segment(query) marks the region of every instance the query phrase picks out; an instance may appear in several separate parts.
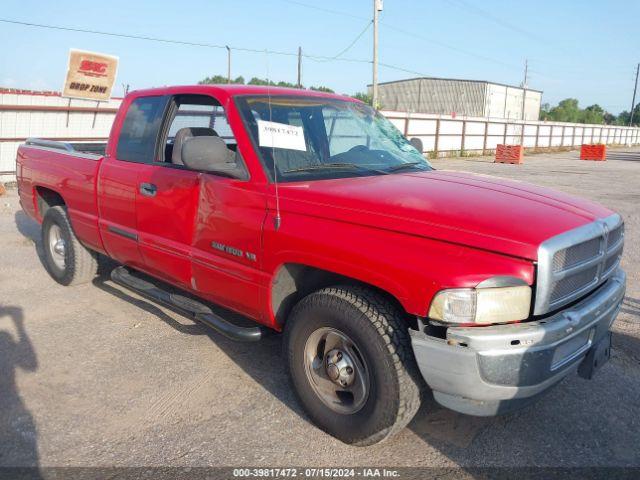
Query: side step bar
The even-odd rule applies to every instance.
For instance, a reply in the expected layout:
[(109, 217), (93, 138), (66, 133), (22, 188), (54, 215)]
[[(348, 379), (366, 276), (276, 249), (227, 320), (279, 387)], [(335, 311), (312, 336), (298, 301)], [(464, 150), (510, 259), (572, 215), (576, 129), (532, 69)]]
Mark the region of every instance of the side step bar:
[(206, 325), (232, 340), (247, 342), (255, 342), (261, 340), (269, 331), (265, 328), (260, 326), (250, 327), (243, 327), (232, 323), (219, 316), (204, 304), (190, 298), (164, 290), (152, 283), (132, 275), (126, 267), (120, 266), (111, 271), (111, 279), (118, 284), (132, 290), (145, 297), (164, 304), (177, 310), (182, 314)]

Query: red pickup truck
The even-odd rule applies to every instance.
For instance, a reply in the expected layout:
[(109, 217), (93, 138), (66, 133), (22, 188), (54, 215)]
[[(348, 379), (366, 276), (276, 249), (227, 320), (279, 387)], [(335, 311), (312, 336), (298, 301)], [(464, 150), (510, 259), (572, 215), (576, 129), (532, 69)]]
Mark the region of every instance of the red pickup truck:
[[(20, 201), (25, 212), (42, 223), (42, 240), (47, 272), (63, 286), (91, 280), (96, 274), (100, 254), (121, 263), (111, 274), (114, 281), (184, 313), (234, 339), (254, 342), (269, 332), (282, 332), (284, 355), (294, 389), (310, 418), (324, 430), (348, 443), (366, 445), (381, 441), (403, 428), (417, 412), (426, 382), (439, 404), (470, 415), (496, 415), (525, 405), (575, 370), (588, 379), (610, 356), (610, 329), (624, 296), (626, 276), (619, 266), (625, 236), (621, 216), (597, 204), (532, 185), (485, 176), (434, 170), (417, 149), (384, 117), (355, 99), (302, 90), (227, 85), (160, 88), (130, 93), (123, 102), (102, 155), (78, 145), (31, 139), (19, 148), (17, 162)], [(229, 320), (214, 304), (243, 315), (250, 324)]]

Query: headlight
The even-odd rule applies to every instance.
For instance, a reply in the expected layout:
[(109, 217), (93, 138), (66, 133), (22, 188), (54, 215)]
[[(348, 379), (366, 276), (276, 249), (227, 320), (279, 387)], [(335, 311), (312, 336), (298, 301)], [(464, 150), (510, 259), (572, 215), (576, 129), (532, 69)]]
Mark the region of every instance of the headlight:
[(528, 285), (503, 287), (468, 289), (450, 289), (441, 291), (435, 296), (430, 308), (429, 318), (449, 323), (471, 323), (482, 324), (501, 323), (526, 319), (529, 315), (531, 300), (531, 289)]

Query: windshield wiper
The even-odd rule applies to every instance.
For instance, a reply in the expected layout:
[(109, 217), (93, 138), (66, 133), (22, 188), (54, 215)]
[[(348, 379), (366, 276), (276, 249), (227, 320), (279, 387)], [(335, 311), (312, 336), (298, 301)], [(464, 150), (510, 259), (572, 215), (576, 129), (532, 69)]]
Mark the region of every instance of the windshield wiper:
[(406, 162), (408, 163), (404, 163), (390, 167), (385, 171), (388, 173), (399, 171), (407, 168), (419, 166), (417, 165), (423, 165), (423, 162)]
[(388, 174), (388, 172), (383, 170), (375, 169), (353, 163), (324, 163), (322, 164), (308, 165), (308, 166), (292, 169), (286, 170), (282, 173), (291, 173), (311, 171), (330, 169), (340, 169), (361, 170), (369, 172), (374, 172), (382, 174)]

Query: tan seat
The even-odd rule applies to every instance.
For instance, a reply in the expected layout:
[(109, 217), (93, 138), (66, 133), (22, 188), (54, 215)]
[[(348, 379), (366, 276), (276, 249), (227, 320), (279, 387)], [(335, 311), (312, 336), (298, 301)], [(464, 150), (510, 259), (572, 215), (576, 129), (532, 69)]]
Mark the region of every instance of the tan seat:
[(201, 136), (208, 136), (219, 137), (217, 133), (212, 128), (200, 127), (185, 127), (177, 131), (174, 140), (171, 160), (173, 164), (184, 165), (182, 158), (182, 146), (190, 138)]

